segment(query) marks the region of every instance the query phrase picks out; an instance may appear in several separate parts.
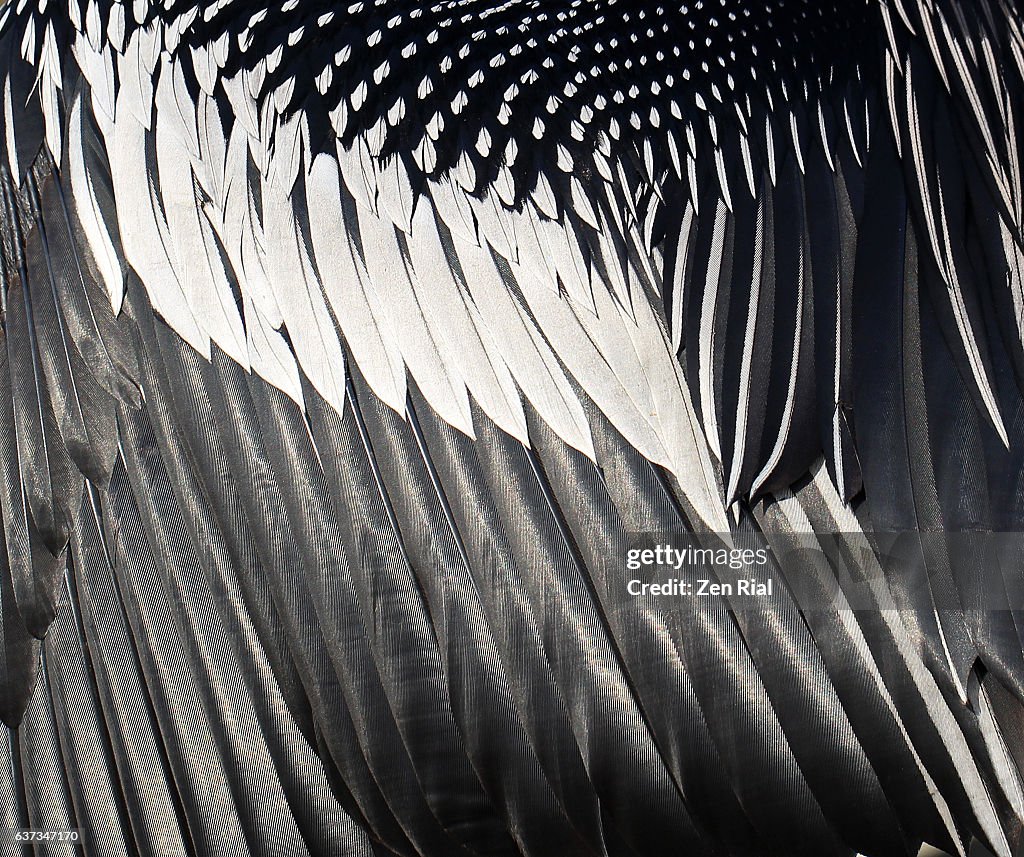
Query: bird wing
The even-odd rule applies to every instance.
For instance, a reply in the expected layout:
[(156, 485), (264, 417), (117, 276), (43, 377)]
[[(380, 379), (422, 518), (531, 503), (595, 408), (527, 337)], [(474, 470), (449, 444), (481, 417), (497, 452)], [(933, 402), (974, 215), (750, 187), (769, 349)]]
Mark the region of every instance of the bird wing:
[[(1018, 530), (1021, 433), (1021, 199), (1017, 135), (1024, 39), (1011, 3), (867, 3), (868, 47), (826, 81), (765, 62), (758, 99), (686, 77), (617, 92), (614, 49), (610, 95), (527, 97), (545, 69), (477, 70), (445, 39), (437, 71), (398, 76), (444, 27), (360, 4), (238, 12), (228, 3), (186, 9), (71, 1), (66, 12), (22, 3), (0, 11), (0, 175), (4, 340), (0, 363), (0, 467), (3, 730), (0, 746), (1, 827), (80, 828), (99, 854), (656, 854), (905, 854), (923, 841), (963, 854), (974, 838), (1008, 855), (1024, 814), (1019, 733), (1024, 665), (1014, 603), (1020, 567), (1012, 540), (982, 563), (945, 531)], [(778, 589), (768, 610), (731, 599), (633, 597), (624, 561), (636, 544), (682, 534), (715, 549), (767, 544)], [(882, 549), (888, 536), (911, 537), (900, 567)], [(509, 4), (475, 41), (504, 38)]]

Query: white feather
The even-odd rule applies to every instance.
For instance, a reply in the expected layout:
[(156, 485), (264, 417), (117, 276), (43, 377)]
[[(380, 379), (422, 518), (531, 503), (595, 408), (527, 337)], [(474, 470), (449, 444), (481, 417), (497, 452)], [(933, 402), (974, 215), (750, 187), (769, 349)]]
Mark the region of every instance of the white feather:
[(102, 45), (102, 22), (97, 0), (89, 0), (87, 5), (85, 23), (86, 27), (85, 32), (87, 38), (94, 52), (100, 52)]
[(161, 65), (155, 95), (155, 104), (160, 123), (168, 130), (172, 131), (193, 159), (199, 159), (199, 145), (195, 103), (192, 96), (188, 91), (180, 64), (173, 60), (167, 60)]
[(306, 191), (310, 230), (315, 259), (323, 287), (353, 358), (370, 387), (379, 398), (400, 414), (404, 414), (406, 397), (405, 368), (394, 332), (382, 317), (381, 309), (371, 303), (367, 289), (369, 273), (345, 237), (348, 233), (342, 209), (342, 192), (337, 162), (327, 154), (320, 154), (315, 159), (306, 181)]
[(111, 160), (111, 170), (121, 241), (126, 260), (135, 270), (145, 287), (155, 310), (189, 344), (208, 359), (210, 355), (209, 338), (197, 322), (172, 265), (165, 245), (167, 228), (156, 202), (146, 155), (146, 130), (129, 113), (123, 113), (114, 124), (112, 136), (107, 140), (108, 149), (119, 154)]
[(465, 296), (455, 279), (438, 231), (434, 210), (427, 200), (423, 200), (417, 210), (408, 239), (408, 245), (413, 275), (411, 279), (423, 315), (446, 364), (456, 370), (483, 411), (502, 429), (525, 443), (527, 439), (526, 422), (519, 395), (508, 369), (499, 357), (493, 360), (467, 307)]
[(377, 214), (377, 167), (361, 140), (357, 139), (350, 148), (346, 149), (339, 140), (337, 147), (337, 152), (339, 167), (346, 186), (358, 204), (373, 215)]
[(466, 386), (456, 368), (444, 361), (445, 347), (434, 340), (434, 333), (426, 322), (399, 245), (395, 227), (390, 221), (374, 216), (364, 209), (358, 209), (359, 227), (365, 266), (369, 275), (368, 290), (386, 310), (393, 337), (400, 349), (405, 363), (427, 401), (443, 419), (469, 436), (473, 435), (472, 421)]
[(716, 458), (721, 460), (720, 434), (716, 409), (714, 369), (716, 304), (719, 292), (722, 267), (727, 210), (724, 201), (719, 200), (715, 213), (714, 230), (711, 248), (712, 254), (708, 264), (701, 313), (701, 323), (698, 335), (698, 382), (701, 410), (707, 439)]
[(144, 30), (137, 29), (132, 34), (124, 54), (118, 60), (118, 75), (120, 86), (117, 96), (117, 110), (128, 110), (135, 119), (147, 129), (151, 128), (153, 101), (153, 78), (152, 71), (146, 68), (142, 55), (143, 49)]
[(454, 246), (471, 294), (482, 337), (493, 344), (493, 349), (500, 354), (519, 387), (541, 417), (564, 442), (593, 459), (595, 455), (586, 415), (571, 385), (549, 345), (530, 317), (511, 295), (507, 286), (502, 280), (490, 252), (453, 234)]
[(533, 223), (540, 245), (548, 261), (554, 268), (562, 285), (569, 296), (575, 303), (593, 313), (595, 307), (590, 268), (584, 255), (581, 241), (575, 230), (567, 223), (536, 218)]
[(557, 220), (559, 215), (557, 201), (550, 183), (543, 171), (538, 171), (536, 185), (531, 193), (531, 197), (539, 210), (547, 217), (552, 220)]
[(481, 198), (466, 196), (474, 213), (481, 238), (486, 240), (498, 253), (511, 262), (518, 262), (518, 251), (517, 236), (511, 218), (506, 215), (507, 211), (495, 194), (488, 192)]
[(453, 234), (458, 236), (464, 241), (479, 246), (479, 238), (475, 218), (470, 204), (463, 190), (452, 182), (449, 177), (441, 180), (429, 182), (429, 192), (438, 215)]
[[(733, 442), (733, 454), (728, 478), (727, 497), (736, 497), (746, 453), (747, 429), (751, 397), (763, 395), (763, 391), (750, 389), (754, 352), (754, 342), (757, 329), (757, 318), (760, 306), (765, 244), (765, 198), (759, 199), (756, 227), (757, 233), (754, 238), (754, 257), (744, 334), (737, 401), (737, 410)], [(730, 335), (738, 335), (739, 331), (730, 331)]]
[(596, 233), (598, 246), (601, 252), (601, 257), (607, 277), (598, 282), (599, 274), (595, 273), (591, 276), (598, 288), (610, 289), (623, 309), (629, 312), (631, 299), (629, 261), (624, 256), (614, 239), (612, 229), (606, 218), (602, 216), (600, 220), (602, 225)]
[(124, 50), (125, 29), (125, 14), (123, 5), (120, 3), (115, 3), (110, 7), (107, 28), (107, 36), (111, 44), (116, 51), (120, 52)]
[(108, 123), (113, 123), (115, 116), (115, 98), (114, 67), (110, 49), (96, 50), (91, 47), (87, 39), (80, 35), (76, 39), (72, 47), (78, 65), (89, 84), (92, 97), (94, 113), (102, 114)]
[(579, 218), (596, 230), (600, 229), (599, 218), (585, 189), (577, 176), (572, 175), (569, 180), (573, 209)]
[(298, 366), (291, 350), (282, 335), (272, 327), (256, 305), (249, 300), (247, 296), (243, 296), (243, 302), (246, 325), (248, 359), (251, 370), (286, 394), (302, 407), (304, 402)]
[(344, 407), (345, 384), (345, 358), (312, 261), (310, 249), (303, 238), (289, 197), (281, 186), (270, 180), (263, 183), (264, 219), (264, 235), (266, 243), (266, 266), (269, 282), (276, 295), (298, 362), (318, 393), (340, 413)]
[[(124, 271), (112, 238), (111, 228), (104, 220), (97, 197), (93, 181), (86, 164), (83, 135), (83, 97), (79, 92), (72, 104), (68, 133), (68, 155), (71, 198), (88, 247), (95, 262), (115, 314), (120, 312), (124, 293)], [(116, 229), (116, 223), (111, 226)]]
[(255, 201), (249, 176), (248, 144), (246, 130), (236, 121), (230, 136), (225, 163), (224, 212), (222, 220), (214, 224), (244, 293), (258, 307), (263, 317), (274, 330), (281, 326), (283, 317), (265, 271), (262, 230), (255, 213)]
[(166, 218), (170, 240), (168, 248), (171, 261), (196, 320), (216, 343), (233, 359), (248, 369), (246, 340), (242, 322), (228, 279), (231, 275), (225, 268), (208, 220), (199, 210), (192, 168), (189, 159), (182, 157), (177, 121), (168, 121), (167, 113), (158, 113), (156, 125), (156, 154), (159, 177), (159, 192)]
[(4, 141), (10, 173), (14, 180), (16, 185), (20, 184), (22, 170), (19, 161), (16, 143), (17, 129), (15, 125), (14, 103), (10, 77), (5, 77), (3, 91), (3, 104), (5, 137)]
[(523, 224), (518, 233), (521, 249), (519, 265), (512, 267), (524, 269), (539, 282), (543, 283), (554, 292), (558, 292), (558, 272), (546, 246), (542, 244), (538, 231), (543, 228), (537, 222), (541, 218), (534, 205), (524, 205), (522, 213)]
[(416, 203), (407, 169), (399, 156), (392, 156), (380, 171), (378, 185), (379, 197), (378, 201), (385, 214), (400, 228), (406, 233), (410, 233), (414, 207)]
[(214, 99), (204, 94), (200, 94), (197, 107), (197, 126), (200, 144), (201, 158), (192, 163), (196, 178), (206, 193), (214, 202), (222, 214), (225, 208), (226, 158), (227, 143), (219, 109)]
[(221, 77), (221, 87), (231, 106), (235, 121), (243, 126), (250, 137), (257, 140), (260, 134), (257, 104), (243, 80), (244, 72), (240, 72), (228, 78)]
[(771, 474), (780, 461), (791, 429), (795, 408), (795, 395), (800, 363), (803, 334), (804, 296), (806, 285), (806, 260), (802, 260), (803, 264), (798, 275), (793, 341), (786, 398), (778, 437), (769, 456), (761, 470), (751, 484), (751, 494), (755, 494)]
[[(272, 136), (273, 143), (271, 147), (266, 169), (268, 180), (286, 195), (290, 195), (297, 179), (304, 150), (308, 148), (308, 136), (304, 116), (300, 113), (286, 119), (280, 119)], [(268, 112), (271, 108), (270, 99), (263, 106)]]
[(526, 300), (528, 309), (562, 364), (630, 443), (651, 460), (668, 467), (670, 463), (668, 454), (647, 418), (639, 412), (619, 378), (604, 359), (600, 350), (567, 301), (530, 277), (521, 269), (516, 274), (516, 282)]
[(191, 47), (192, 68), (201, 90), (208, 96), (214, 96), (218, 77), (218, 67), (212, 51), (203, 45), (195, 45)]
[(53, 158), (54, 162), (59, 164), (62, 159), (63, 135), (63, 124), (61, 106), (61, 98), (59, 94), (57, 85), (50, 76), (44, 75), (38, 85), (39, 100), (44, 119), (46, 144)]

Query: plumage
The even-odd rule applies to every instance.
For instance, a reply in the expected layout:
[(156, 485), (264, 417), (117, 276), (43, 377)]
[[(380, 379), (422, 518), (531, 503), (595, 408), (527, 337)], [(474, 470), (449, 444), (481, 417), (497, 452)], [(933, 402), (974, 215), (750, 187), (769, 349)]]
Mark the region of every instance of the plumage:
[[(87, 854), (411, 855), (914, 855), (925, 845), (952, 855), (1019, 853), (1024, 810), (1024, 646), (1020, 554), (1024, 452), (1024, 183), (1019, 136), (1024, 108), (1024, 14), (1015, 0), (727, 0), (686, 3), (453, 0), (445, 3), (218, 0), (8, 2), (0, 23), (0, 828), (81, 829)], [(642, 550), (672, 543), (698, 552), (644, 566)], [(711, 586), (701, 597), (649, 589), (665, 580)], [(756, 573), (774, 586), (753, 602), (739, 584)]]

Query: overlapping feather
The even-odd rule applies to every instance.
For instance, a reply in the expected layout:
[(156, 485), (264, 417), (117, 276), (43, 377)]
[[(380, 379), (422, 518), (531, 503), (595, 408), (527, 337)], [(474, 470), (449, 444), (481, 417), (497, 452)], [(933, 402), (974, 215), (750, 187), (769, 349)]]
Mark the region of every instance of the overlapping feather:
[[(345, 110), (321, 117), (315, 97), (290, 114), (288, 82), (263, 93), (273, 56), (251, 69), (226, 71), (226, 45), (188, 46), (200, 10), (167, 21), (93, 1), (55, 30), (33, 9), (13, 16), (19, 38), (0, 36), (4, 337), (0, 376), (0, 593), (6, 721), (0, 764), (12, 824), (82, 825), (106, 853), (180, 853), (662, 853), (666, 841), (702, 853), (904, 853), (924, 840), (963, 854), (974, 836), (1002, 855), (1014, 848), (1021, 813), (1019, 616), (979, 621), (977, 580), (939, 547), (920, 549), (934, 610), (893, 612), (890, 591), (873, 591), (879, 610), (797, 612), (797, 570), (776, 568), (786, 590), (776, 611), (737, 612), (726, 598), (676, 609), (621, 595), (629, 533), (683, 531), (784, 546), (814, 533), (845, 532), (819, 556), (833, 595), (854, 554), (856, 584), (885, 577), (869, 547), (888, 529), (1019, 526), (1019, 487), (999, 473), (1021, 449), (1021, 186), (1017, 137), (1024, 59), (1019, 15), (1008, 3), (880, 2), (880, 60), (833, 100), (768, 89), (767, 105), (709, 103), (652, 114), (664, 137), (596, 135), (592, 153), (564, 145), (524, 189), (507, 147), (491, 181), (465, 152), (447, 176), (421, 176), (428, 150), (388, 152), (383, 125), (353, 138)], [(32, 663), (49, 627), (36, 694)], [(62, 80), (65, 42), (77, 67)]]

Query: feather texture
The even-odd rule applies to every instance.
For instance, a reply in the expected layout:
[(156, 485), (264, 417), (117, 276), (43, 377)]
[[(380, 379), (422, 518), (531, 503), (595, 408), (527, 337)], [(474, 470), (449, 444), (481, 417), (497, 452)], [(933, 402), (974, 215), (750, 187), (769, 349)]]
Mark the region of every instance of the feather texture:
[[(1024, 804), (1019, 537), (1024, 453), (1024, 201), (1019, 130), (1024, 103), (1024, 23), (1010, 0), (875, 0), (816, 8), (800, 3), (642, 4), (410, 3), (117, 3), (8, 4), (0, 22), (0, 827), (79, 828), (95, 854), (392, 855), (908, 855), (927, 843), (951, 854), (1018, 853)], [(682, 541), (705, 553), (763, 550), (770, 595), (754, 605), (737, 590), (747, 570), (695, 559), (645, 568), (641, 547)], [(652, 592), (662, 573), (709, 588), (705, 598)]]

